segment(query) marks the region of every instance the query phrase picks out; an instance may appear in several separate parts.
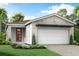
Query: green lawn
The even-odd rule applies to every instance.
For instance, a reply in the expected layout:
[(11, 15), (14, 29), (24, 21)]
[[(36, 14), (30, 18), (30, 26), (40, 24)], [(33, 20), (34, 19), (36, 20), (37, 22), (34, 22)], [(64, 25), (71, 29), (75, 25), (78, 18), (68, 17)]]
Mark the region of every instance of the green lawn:
[(9, 45), (0, 45), (0, 56), (58, 56), (60, 55), (56, 53), (48, 50), (49, 49), (15, 49), (13, 48)]

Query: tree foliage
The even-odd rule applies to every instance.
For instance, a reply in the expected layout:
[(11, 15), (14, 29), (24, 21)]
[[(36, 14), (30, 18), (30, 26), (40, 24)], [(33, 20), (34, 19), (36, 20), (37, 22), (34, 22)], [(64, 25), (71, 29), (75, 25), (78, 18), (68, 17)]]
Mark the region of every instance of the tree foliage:
[(6, 22), (8, 22), (7, 12), (4, 8), (0, 8), (0, 31), (5, 32), (6, 28)]
[(74, 19), (78, 26), (79, 24), (79, 6), (78, 6), (76, 7), (75, 7), (73, 12), (75, 19)]
[(75, 6), (73, 13), (75, 16), (79, 16), (79, 6), (77, 6), (76, 8)]
[(66, 15), (66, 18), (72, 21), (74, 21), (76, 18), (77, 17), (73, 14), (69, 15)]
[(20, 13), (18, 13), (14, 15), (14, 17), (13, 15), (11, 19), (12, 21), (13, 22), (18, 22), (23, 21), (24, 17), (25, 16)]
[(67, 12), (67, 10), (65, 9), (60, 9), (57, 13), (57, 14), (62, 16), (66, 16)]
[(7, 12), (4, 8), (0, 8), (0, 21), (4, 21), (2, 22), (6, 21), (5, 22), (8, 20), (7, 17)]
[(73, 42), (73, 36), (71, 34), (70, 39), (70, 43), (72, 46)]

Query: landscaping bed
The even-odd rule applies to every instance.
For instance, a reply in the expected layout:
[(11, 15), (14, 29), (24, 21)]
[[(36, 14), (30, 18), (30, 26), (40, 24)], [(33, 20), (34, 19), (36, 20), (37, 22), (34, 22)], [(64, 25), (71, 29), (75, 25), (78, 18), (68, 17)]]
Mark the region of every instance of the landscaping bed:
[(11, 46), (16, 49), (45, 49), (47, 48), (42, 45), (37, 45), (39, 44), (34, 45), (24, 44), (26, 45), (20, 44), (15, 44), (17, 43), (11, 45)]

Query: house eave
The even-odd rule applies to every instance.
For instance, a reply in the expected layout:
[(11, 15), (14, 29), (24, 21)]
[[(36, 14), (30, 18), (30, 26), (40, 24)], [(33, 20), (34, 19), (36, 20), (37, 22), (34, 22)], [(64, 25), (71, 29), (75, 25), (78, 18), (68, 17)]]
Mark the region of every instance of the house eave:
[(55, 25), (53, 24), (54, 25), (49, 24), (51, 25), (45, 24), (38, 24), (35, 26), (40, 27), (73, 27), (73, 25)]
[(25, 27), (25, 25), (23, 24), (7, 24), (8, 26), (15, 27)]

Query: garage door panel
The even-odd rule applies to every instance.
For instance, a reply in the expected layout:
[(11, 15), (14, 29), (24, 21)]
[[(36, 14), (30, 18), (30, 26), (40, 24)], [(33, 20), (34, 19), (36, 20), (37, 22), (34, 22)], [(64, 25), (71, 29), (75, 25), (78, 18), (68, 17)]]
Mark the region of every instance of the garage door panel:
[(69, 44), (69, 38), (68, 29), (63, 28), (59, 28), (49, 27), (38, 27), (38, 43), (41, 44)]

